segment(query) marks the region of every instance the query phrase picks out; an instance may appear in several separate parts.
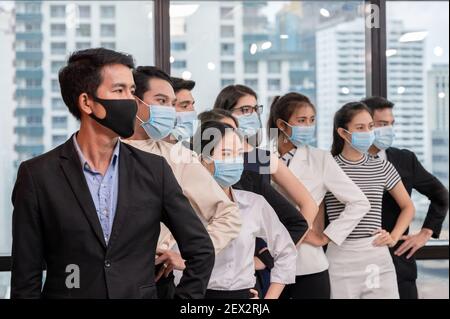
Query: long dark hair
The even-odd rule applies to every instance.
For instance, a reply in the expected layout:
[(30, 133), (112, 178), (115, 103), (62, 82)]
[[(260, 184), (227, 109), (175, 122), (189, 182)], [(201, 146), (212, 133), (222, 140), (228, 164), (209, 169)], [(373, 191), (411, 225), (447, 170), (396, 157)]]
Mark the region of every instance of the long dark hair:
[(213, 109), (223, 109), (231, 111), (235, 107), (239, 100), (241, 98), (248, 95), (255, 97), (257, 100), (257, 95), (254, 90), (246, 86), (242, 85), (230, 85), (221, 90), (221, 91), (218, 95), (215, 101)]
[(297, 108), (308, 106), (312, 108), (316, 113), (316, 108), (307, 96), (299, 93), (292, 92), (283, 96), (279, 96), (275, 97), (271, 105), (269, 118), (267, 126), (268, 130), (267, 129), (270, 138), (270, 132), (269, 134), (271, 128), (277, 128), (276, 122), (279, 118), (287, 123)]
[(361, 102), (350, 102), (341, 107), (335, 114), (334, 118), (333, 135), (333, 142), (331, 152), (333, 156), (339, 155), (343, 150), (345, 144), (345, 140), (338, 134), (338, 128), (348, 129), (348, 125), (356, 115), (360, 113), (365, 111), (371, 114), (370, 110), (367, 105)]

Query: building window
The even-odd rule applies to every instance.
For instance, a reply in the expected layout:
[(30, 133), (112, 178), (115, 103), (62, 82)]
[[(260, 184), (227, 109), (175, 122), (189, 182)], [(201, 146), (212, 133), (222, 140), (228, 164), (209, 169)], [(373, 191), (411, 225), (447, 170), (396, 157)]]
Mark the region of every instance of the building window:
[(64, 42), (52, 42), (51, 45), (51, 53), (54, 54), (65, 54), (66, 52), (66, 43)]
[(229, 74), (235, 73), (235, 65), (234, 61), (222, 61), (221, 64), (221, 69), (222, 73)]
[(221, 28), (221, 37), (226, 38), (234, 37), (234, 26), (232, 25), (223, 25), (219, 28)]
[(175, 69), (185, 69), (187, 66), (187, 64), (185, 60), (177, 60), (172, 63), (172, 67)]
[(232, 43), (221, 43), (221, 55), (223, 56), (227, 56), (234, 55), (234, 44)]
[(67, 139), (67, 135), (52, 135), (52, 146), (55, 147), (56, 147), (64, 143)]
[(91, 35), (91, 25), (89, 24), (80, 24), (76, 30), (76, 35), (82, 37), (90, 37)]
[(106, 37), (114, 37), (115, 35), (115, 25), (113, 24), (102, 24), (101, 27), (100, 31), (100, 35)]
[(33, 126), (34, 125), (41, 125), (42, 123), (42, 117), (40, 116), (27, 116), (26, 119), (26, 124), (29, 125)]
[(268, 61), (268, 73), (273, 74), (279, 74), (281, 71), (281, 62), (279, 61)]
[(101, 47), (112, 50), (115, 50), (116, 49), (116, 45), (115, 42), (101, 42)]
[(186, 42), (172, 42), (171, 45), (171, 50), (174, 51), (185, 51), (186, 49)]
[(65, 36), (66, 34), (66, 25), (64, 24), (51, 24), (51, 36)]
[(230, 85), (234, 85), (235, 81), (234, 79), (223, 79), (222, 78), (221, 83), (222, 88)]
[(82, 50), (87, 49), (91, 47), (91, 43), (89, 42), (76, 42), (76, 45), (75, 46), (77, 50)]
[(87, 5), (79, 5), (78, 7), (79, 13), (79, 17), (82, 18), (90, 18), (91, 14), (91, 7)]
[(65, 5), (51, 5), (50, 8), (50, 16), (53, 18), (64, 18), (66, 14), (66, 9)]
[(115, 18), (115, 6), (100, 6), (100, 10), (101, 18)]
[(40, 79), (26, 79), (25, 84), (26, 84), (26, 88), (37, 88), (42, 86), (42, 80)]
[(57, 93), (60, 91), (59, 81), (55, 79), (52, 79), (51, 82), (51, 88), (52, 92)]
[(52, 119), (52, 128), (57, 129), (66, 129), (67, 127), (67, 117), (65, 116), (53, 116)]
[(268, 82), (268, 89), (271, 91), (277, 91), (281, 90), (281, 80), (279, 79), (269, 79)]
[(254, 74), (258, 73), (258, 62), (256, 61), (245, 61), (244, 64), (244, 72), (250, 74)]
[(221, 7), (220, 10), (220, 18), (223, 20), (232, 20), (234, 17), (234, 7)]
[(52, 98), (51, 102), (52, 104), (52, 109), (54, 110), (58, 110), (66, 108), (64, 102), (61, 97), (60, 99), (59, 97), (57, 98)]
[(251, 88), (256, 91), (258, 88), (258, 79), (245, 79), (244, 82), (245, 85)]
[(65, 66), (65, 62), (63, 61), (52, 61), (51, 64), (51, 69), (52, 73), (54, 73), (55, 74), (59, 72), (59, 70)]

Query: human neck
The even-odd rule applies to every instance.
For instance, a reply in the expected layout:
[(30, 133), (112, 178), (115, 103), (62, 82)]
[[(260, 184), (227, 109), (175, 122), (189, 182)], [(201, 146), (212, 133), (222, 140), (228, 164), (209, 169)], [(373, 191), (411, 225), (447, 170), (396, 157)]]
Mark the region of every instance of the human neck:
[(364, 155), (347, 144), (346, 143), (343, 150), (341, 153), (342, 156), (346, 159), (353, 162), (356, 162), (360, 160), (364, 157)]
[(117, 136), (112, 136), (111, 133), (107, 132), (102, 128), (97, 129), (93, 126), (87, 125), (82, 122), (79, 130), (76, 136), (77, 142), (84, 157), (91, 167), (103, 174), (105, 174), (111, 160), (114, 149), (119, 139)]
[(278, 136), (278, 151), (281, 156), (285, 155), (287, 153), (293, 149), (295, 147), (290, 140), (287, 139), (284, 134)]
[(369, 150), (369, 153), (372, 155), (376, 155), (382, 150), (378, 149), (375, 145), (372, 145)]

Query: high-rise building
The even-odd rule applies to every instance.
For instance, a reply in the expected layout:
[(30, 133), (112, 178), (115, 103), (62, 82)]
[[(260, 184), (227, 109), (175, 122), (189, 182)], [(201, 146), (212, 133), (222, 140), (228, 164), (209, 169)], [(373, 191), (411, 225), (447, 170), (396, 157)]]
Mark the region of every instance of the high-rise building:
[[(365, 44), (364, 22), (361, 18), (337, 24), (318, 31), (316, 52), (317, 58), (317, 103), (319, 108), (318, 131), (318, 147), (325, 149), (329, 149), (331, 145), (333, 118), (335, 111), (347, 102), (360, 100), (366, 95), (365, 68), (364, 60)], [(392, 21), (388, 36), (388, 49), (395, 54), (388, 58), (388, 96), (395, 104), (394, 113), (396, 117), (396, 137), (394, 146), (409, 149), (415, 152), (422, 163), (429, 167), (426, 156), (429, 145), (427, 137), (427, 118), (424, 100), (425, 83), (424, 74), (424, 41), (404, 42), (399, 41), (400, 37), (407, 32), (400, 21)]]
[(103, 47), (131, 53), (139, 64), (151, 65), (153, 61), (153, 31), (152, 2), (146, 1), (70, 1), (16, 1), (16, 45), (15, 49), (16, 69), (16, 94), (17, 108), (15, 112), (17, 124), (14, 130), (17, 137), (15, 148), (17, 155), (17, 163), (40, 154), (64, 142), (78, 127), (78, 123), (70, 113), (61, 98), (58, 77), (58, 71), (65, 65), (68, 55), (74, 51), (94, 47)]
[(0, 74), (0, 87), (2, 87), (2, 94), (0, 94), (0, 104), (2, 107), (2, 115), (0, 118), (0, 182), (0, 253), (9, 253), (11, 246), (11, 238), (10, 234), (7, 230), (11, 228), (11, 201), (10, 199), (12, 186), (12, 182), (14, 177), (13, 171), (13, 147), (14, 143), (13, 126), (14, 119), (13, 114), (15, 106), (14, 98), (14, 85), (13, 81), (14, 77), (14, 24), (12, 8), (5, 8), (0, 6), (0, 41), (2, 48), (0, 51)]
[(443, 184), (449, 187), (449, 177), (448, 173), (449, 157), (449, 71), (449, 64), (434, 64), (428, 72), (427, 82), (428, 86), (427, 112), (429, 115), (429, 128), (431, 139), (431, 153), (432, 171), (434, 175), (440, 179)]

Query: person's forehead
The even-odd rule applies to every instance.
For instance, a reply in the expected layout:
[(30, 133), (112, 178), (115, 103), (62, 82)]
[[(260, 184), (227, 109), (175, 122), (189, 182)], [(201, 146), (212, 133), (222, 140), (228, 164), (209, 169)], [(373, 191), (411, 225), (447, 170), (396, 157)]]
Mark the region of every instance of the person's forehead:
[(103, 67), (101, 71), (102, 79), (104, 82), (113, 83), (125, 83), (130, 85), (134, 85), (134, 81), (131, 69), (124, 65), (118, 64), (115, 64), (111, 65), (107, 65)]

